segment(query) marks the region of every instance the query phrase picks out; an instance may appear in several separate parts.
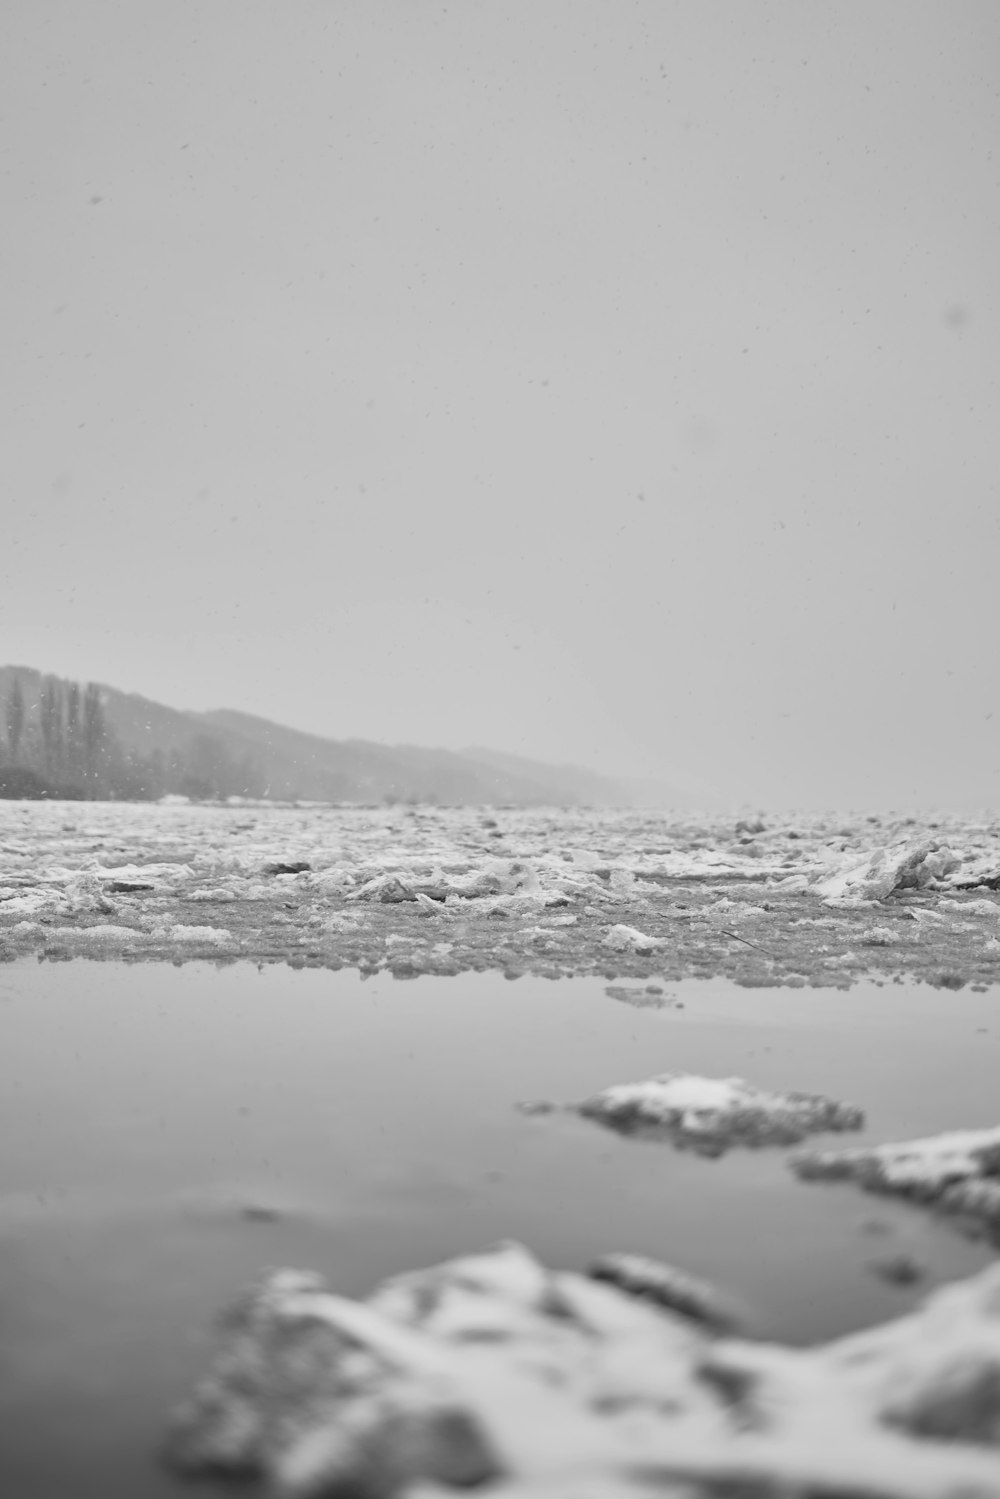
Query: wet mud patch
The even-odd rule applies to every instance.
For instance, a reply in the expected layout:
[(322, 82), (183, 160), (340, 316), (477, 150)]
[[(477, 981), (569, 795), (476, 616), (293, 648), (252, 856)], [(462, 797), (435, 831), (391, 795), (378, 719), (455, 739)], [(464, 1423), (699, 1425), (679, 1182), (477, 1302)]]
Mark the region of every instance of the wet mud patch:
[[(1000, 1038), (996, 993), (938, 991), (923, 985), (859, 985), (849, 991), (740, 988), (721, 980), (682, 984), (651, 976), (679, 1004), (643, 1010), (606, 996), (604, 979), (555, 983), (490, 974), (408, 981), (280, 967), (23, 962), (0, 970), (0, 1048), (6, 1079), (0, 1099), (0, 1300), (5, 1318), (0, 1370), (1, 1488), (35, 1496), (164, 1496), (178, 1491), (151, 1463), (165, 1413), (205, 1363), (206, 1327), (233, 1292), (276, 1264), (316, 1268), (344, 1296), (365, 1296), (382, 1278), (515, 1236), (549, 1262), (580, 1270), (613, 1252), (663, 1259), (731, 1294), (762, 1333), (801, 1345), (897, 1316), (935, 1284), (975, 1272), (995, 1256), (904, 1200), (862, 1197), (850, 1182), (811, 1189), (794, 1179), (785, 1149), (708, 1159), (604, 1131), (574, 1116), (524, 1117), (514, 1105), (522, 1097), (586, 1098), (619, 1080), (675, 1071), (746, 1078), (763, 1090), (799, 1089), (858, 1102), (867, 1115), (859, 1146), (995, 1124)], [(907, 1260), (920, 1275), (882, 1278), (875, 1264)]]

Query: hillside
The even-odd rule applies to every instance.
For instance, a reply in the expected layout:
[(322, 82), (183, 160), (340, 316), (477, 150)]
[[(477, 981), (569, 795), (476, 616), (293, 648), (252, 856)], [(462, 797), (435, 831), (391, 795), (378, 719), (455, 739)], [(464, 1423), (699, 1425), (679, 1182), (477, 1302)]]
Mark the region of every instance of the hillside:
[[(99, 683), (100, 702), (119, 777), (108, 794), (139, 798), (179, 789), (196, 796), (242, 794), (287, 800), (363, 803), (395, 799), (459, 804), (576, 805), (630, 805), (638, 800), (633, 787), (576, 766), (549, 765), (479, 747), (460, 752), (407, 745), (392, 746), (358, 739), (332, 740), (238, 711), (188, 712)], [(26, 714), (25, 745), (40, 766), (39, 707), (45, 681), (55, 681), (32, 667), (0, 667), (0, 698), (6, 705), (15, 679), (20, 683)], [(685, 804), (688, 799), (664, 790), (663, 803)], [(57, 686), (64, 702), (71, 684), (60, 681)], [(9, 747), (0, 733), (5, 758), (10, 762)]]
[(500, 772), (527, 777), (541, 786), (548, 794), (548, 800), (567, 801), (573, 804), (684, 808), (701, 807), (705, 801), (696, 794), (659, 781), (616, 778), (612, 780), (586, 768), (570, 764), (542, 764), (517, 756), (477, 746), (464, 749), (462, 757)]
[[(457, 804), (506, 802), (537, 805), (552, 802), (576, 804), (583, 800), (571, 778), (554, 777), (551, 767), (524, 760), (511, 767), (490, 763), (468, 753), (405, 745), (390, 746), (357, 739), (336, 741), (279, 725), (262, 718), (230, 710), (221, 710), (194, 716), (203, 730), (206, 726), (244, 753), (253, 753), (264, 767), (272, 796), (284, 797), (294, 794), (307, 799), (355, 801), (380, 800), (390, 796)], [(594, 777), (603, 801), (614, 804), (620, 793), (615, 781)]]

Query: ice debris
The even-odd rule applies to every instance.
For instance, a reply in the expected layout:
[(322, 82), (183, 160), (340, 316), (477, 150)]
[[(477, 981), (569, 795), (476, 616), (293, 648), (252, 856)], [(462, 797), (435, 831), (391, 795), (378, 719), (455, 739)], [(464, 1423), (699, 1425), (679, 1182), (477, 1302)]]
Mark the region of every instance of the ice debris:
[(97, 924), (87, 927), (53, 927), (48, 930), (48, 940), (55, 942), (71, 940), (92, 943), (115, 945), (132, 942), (144, 938), (145, 932), (134, 928), (115, 924)]
[(618, 924), (611, 927), (603, 939), (603, 945), (616, 951), (643, 954), (651, 953), (660, 944), (660, 939), (647, 935), (632, 927), (622, 924)]
[(980, 850), (966, 854), (961, 861), (960, 867), (952, 874), (948, 882), (955, 888), (962, 890), (986, 888), (996, 891), (1000, 890), (1000, 859), (995, 848), (987, 851)]
[(907, 1197), (980, 1225), (1000, 1244), (1000, 1127), (951, 1132), (928, 1138), (873, 1147), (833, 1151), (805, 1150), (792, 1157), (792, 1168), (805, 1180), (852, 1180), (871, 1192)]
[(898, 944), (901, 940), (899, 934), (892, 929), (885, 926), (875, 926), (861, 931), (859, 939), (862, 944), (873, 946), (889, 946)]
[(165, 934), (171, 940), (186, 942), (227, 943), (233, 940), (232, 932), (227, 929), (217, 928), (207, 925), (203, 926), (180, 924), (173, 924)]
[(951, 910), (966, 916), (984, 916), (1000, 920), (1000, 903), (984, 897), (976, 899), (958, 900), (944, 897), (937, 903), (942, 910)]
[(361, 900), (388, 903), (412, 902), (417, 899), (413, 889), (395, 875), (386, 874), (377, 876), (365, 882), (346, 897), (349, 901)]
[[(809, 890), (851, 903), (914, 882), (940, 900), (976, 886), (984, 900), (947, 908), (950, 919), (921, 933), (919, 964), (931, 965), (935, 946), (954, 939), (956, 914), (977, 931), (969, 949), (969, 969), (980, 979), (991, 980), (1000, 943), (990, 943), (987, 926), (1000, 938), (1000, 820), (797, 816), (794, 829), (775, 826), (734, 843), (732, 817), (589, 808), (508, 808), (503, 813), (504, 855), (487, 836), (490, 822), (478, 808), (253, 804), (198, 805), (182, 800), (159, 804), (0, 802), (0, 933), (12, 952), (27, 952), (35, 936), (15, 929), (21, 920), (62, 925), (146, 923), (163, 940), (174, 922), (225, 921), (239, 935), (241, 951), (274, 957), (303, 938), (320, 944), (310, 963), (370, 962), (375, 939), (394, 926), (456, 924), (455, 967), (475, 967), (482, 951), (504, 967), (547, 968), (550, 956), (525, 931), (558, 906), (579, 923), (580, 943), (553, 941), (552, 968), (587, 967), (611, 976), (648, 969), (662, 954), (673, 972), (738, 961), (728, 941), (773, 955), (758, 934), (788, 912), (786, 897)], [(860, 945), (853, 924), (837, 911), (836, 940), (849, 935), (858, 954), (841, 967), (900, 967), (911, 946)], [(932, 920), (927, 897), (898, 906), (896, 913)], [(358, 928), (325, 926), (323, 918), (356, 912)], [(619, 920), (639, 938), (611, 934)], [(65, 938), (68, 948), (83, 951), (87, 939)], [(492, 927), (461, 924), (489, 917)], [(736, 899), (752, 882), (752, 900)], [(91, 955), (104, 955), (92, 938)], [(811, 973), (825, 965), (817, 955)]]
[(858, 861), (856, 855), (836, 872), (818, 880), (813, 886), (813, 892), (830, 905), (860, 905), (881, 901), (898, 889), (924, 887), (957, 869), (960, 859), (933, 839), (916, 843), (905, 842), (878, 849)]
[(614, 1085), (575, 1106), (580, 1114), (622, 1133), (660, 1133), (677, 1145), (715, 1156), (735, 1146), (794, 1145), (812, 1133), (861, 1129), (865, 1120), (861, 1109), (818, 1095), (799, 1092), (768, 1093), (739, 1078), (714, 1079), (690, 1074), (666, 1074), (643, 1081)]
[(375, 1499), (429, 1498), (478, 1485), (498, 1499), (630, 1499), (752, 1492), (759, 1499), (961, 1499), (1000, 1499), (1000, 1266), (937, 1292), (909, 1316), (814, 1349), (796, 1349), (725, 1337), (609, 1282), (547, 1269), (519, 1245), (510, 1244), (387, 1281), (364, 1302), (336, 1295), (311, 1272), (276, 1271), (242, 1298), (224, 1321), (223, 1346), (214, 1366), (175, 1415), (165, 1446), (165, 1460), (178, 1475), (263, 1480), (277, 1499), (339, 1494)]

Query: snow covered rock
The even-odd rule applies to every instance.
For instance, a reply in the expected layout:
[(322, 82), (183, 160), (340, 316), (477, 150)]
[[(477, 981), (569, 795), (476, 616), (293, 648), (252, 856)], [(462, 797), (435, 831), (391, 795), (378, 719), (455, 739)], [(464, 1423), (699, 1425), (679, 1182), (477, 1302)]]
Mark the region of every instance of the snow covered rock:
[(632, 1296), (646, 1299), (655, 1304), (688, 1318), (714, 1332), (732, 1332), (739, 1326), (742, 1318), (735, 1304), (709, 1283), (658, 1260), (638, 1254), (611, 1253), (602, 1256), (590, 1265), (588, 1273), (594, 1279), (611, 1283)]
[(761, 1499), (873, 1499), (1000, 1499), (1000, 1267), (938, 1292), (911, 1316), (814, 1349), (798, 1349), (717, 1337), (686, 1318), (586, 1276), (548, 1270), (517, 1244), (389, 1280), (364, 1302), (335, 1295), (311, 1272), (277, 1271), (243, 1297), (225, 1320), (222, 1353), (173, 1420), (163, 1455), (174, 1471), (185, 1476), (262, 1479), (279, 1499), (340, 1494), (366, 1499), (424, 1499), (478, 1486), (501, 1499), (638, 1499), (752, 1492)]
[(1000, 1127), (991, 1129), (951, 1132), (929, 1138), (874, 1147), (835, 1151), (801, 1151), (792, 1158), (792, 1168), (805, 1180), (852, 1180), (872, 1192), (907, 1197), (980, 1222), (1000, 1243)]
[(644, 1081), (614, 1085), (576, 1106), (580, 1114), (619, 1131), (661, 1134), (679, 1146), (715, 1156), (734, 1146), (795, 1145), (811, 1133), (860, 1129), (865, 1119), (860, 1109), (817, 1095), (798, 1092), (770, 1093), (759, 1090), (741, 1078), (713, 1079), (695, 1075), (667, 1073)]

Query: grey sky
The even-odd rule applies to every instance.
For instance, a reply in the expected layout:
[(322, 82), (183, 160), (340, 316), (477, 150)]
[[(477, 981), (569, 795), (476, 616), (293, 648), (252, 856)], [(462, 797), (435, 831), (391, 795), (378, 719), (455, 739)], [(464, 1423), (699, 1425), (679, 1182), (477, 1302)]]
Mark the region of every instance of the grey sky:
[(496, 748), (704, 785), (755, 803), (863, 804), (1000, 801), (1000, 727), (996, 659), (1000, 546), (1000, 8), (991, 3), (596, 0), (308, 3), (7, 0), (0, 16), (5, 518), (0, 576), (0, 659), (110, 683), (185, 707), (235, 706), (329, 735)]

